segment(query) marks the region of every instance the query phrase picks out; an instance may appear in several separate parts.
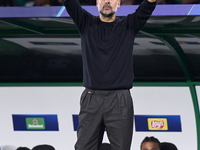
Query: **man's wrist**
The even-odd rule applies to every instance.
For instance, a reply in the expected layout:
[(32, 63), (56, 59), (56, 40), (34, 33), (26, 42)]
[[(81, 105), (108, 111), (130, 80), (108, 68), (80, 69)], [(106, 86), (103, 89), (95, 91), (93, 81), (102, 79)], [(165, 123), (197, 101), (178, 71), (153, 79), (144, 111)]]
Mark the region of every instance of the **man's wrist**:
[(147, 0), (151, 3), (157, 2), (156, 1), (156, 0)]

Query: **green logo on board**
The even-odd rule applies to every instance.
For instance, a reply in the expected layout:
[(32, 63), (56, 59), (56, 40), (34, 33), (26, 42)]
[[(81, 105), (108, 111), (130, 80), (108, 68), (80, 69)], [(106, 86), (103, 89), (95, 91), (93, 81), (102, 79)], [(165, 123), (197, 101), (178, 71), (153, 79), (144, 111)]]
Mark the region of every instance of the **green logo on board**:
[(32, 130), (38, 129), (36, 130), (41, 130), (45, 129), (45, 123), (44, 118), (26, 118), (26, 125), (27, 129), (31, 130), (34, 129)]

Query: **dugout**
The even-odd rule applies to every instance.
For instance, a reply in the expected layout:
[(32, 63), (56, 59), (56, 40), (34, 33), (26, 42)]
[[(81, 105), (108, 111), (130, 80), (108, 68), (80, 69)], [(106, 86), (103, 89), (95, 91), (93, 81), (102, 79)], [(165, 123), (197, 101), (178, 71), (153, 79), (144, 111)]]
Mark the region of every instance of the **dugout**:
[[(25, 145), (31, 147), (41, 142), (53, 145), (56, 149), (60, 150), (63, 146), (71, 148), (76, 138), (76, 117), (79, 110), (79, 96), (83, 90), (82, 83), (82, 66), (80, 42), (79, 34), (73, 22), (66, 12), (63, 7), (22, 7), (0, 8), (0, 100), (1, 120), (3, 120), (5, 128), (0, 130), (0, 140), (2, 145), (12, 144), (18, 146)], [(135, 108), (135, 122), (134, 137), (132, 147), (134, 149), (138, 149), (139, 144), (145, 135), (152, 135), (159, 138), (162, 141), (168, 141), (176, 144), (179, 149), (195, 149), (200, 150), (200, 116), (199, 112), (200, 92), (200, 5), (158, 5), (153, 14), (136, 38), (133, 51), (135, 80), (132, 92)], [(32, 130), (25, 127), (18, 130), (15, 127), (14, 115), (21, 115), (25, 118), (30, 115), (41, 118), (53, 114), (56, 118), (58, 130), (34, 129)], [(165, 130), (153, 130), (148, 127), (148, 119), (166, 119), (169, 127)], [(138, 6), (121, 6), (117, 13), (118, 16), (122, 16), (134, 11)], [(99, 15), (95, 6), (84, 6), (84, 8), (93, 14)], [(145, 124), (144, 128), (138, 128), (141, 123)], [(105, 143), (109, 140), (104, 137)], [(55, 141), (58, 137), (61, 141)], [(4, 135), (10, 133), (9, 137)], [(50, 135), (51, 138), (44, 139)], [(18, 126), (23, 126), (23, 122)], [(20, 141), (17, 140), (20, 135)]]

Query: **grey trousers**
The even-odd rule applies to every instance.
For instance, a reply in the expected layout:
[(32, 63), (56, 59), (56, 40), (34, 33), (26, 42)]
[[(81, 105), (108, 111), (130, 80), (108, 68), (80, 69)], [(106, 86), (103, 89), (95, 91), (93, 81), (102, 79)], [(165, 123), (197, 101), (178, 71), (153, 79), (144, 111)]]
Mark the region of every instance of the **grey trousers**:
[(133, 119), (134, 115), (133, 110), (133, 104), (131, 96), (129, 90), (93, 90), (85, 89), (81, 96), (80, 105), (81, 107), (79, 115), (79, 124), (77, 132), (77, 141), (75, 145), (75, 150), (99, 150), (102, 142), (103, 136), (105, 129), (112, 148), (112, 150), (130, 150), (131, 143), (132, 139), (133, 129)]

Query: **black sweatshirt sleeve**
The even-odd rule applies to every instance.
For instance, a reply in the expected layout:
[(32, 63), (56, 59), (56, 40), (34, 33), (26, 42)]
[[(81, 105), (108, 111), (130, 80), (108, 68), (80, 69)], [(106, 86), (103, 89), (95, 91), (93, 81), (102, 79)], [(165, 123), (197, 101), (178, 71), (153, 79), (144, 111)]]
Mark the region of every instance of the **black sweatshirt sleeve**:
[(151, 3), (147, 0), (144, 0), (139, 6), (135, 12), (135, 13), (128, 15), (128, 23), (130, 24), (132, 33), (135, 34), (137, 34), (139, 31), (145, 24), (150, 17), (152, 13), (156, 6), (156, 2)]
[(63, 3), (68, 13), (73, 20), (74, 22), (77, 26), (80, 33), (82, 33), (86, 25), (87, 20), (89, 17), (87, 16), (91, 16), (91, 14), (87, 12), (87, 11), (82, 8), (78, 0), (63, 0)]

